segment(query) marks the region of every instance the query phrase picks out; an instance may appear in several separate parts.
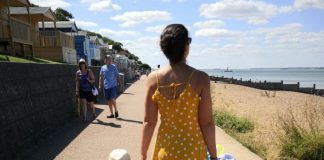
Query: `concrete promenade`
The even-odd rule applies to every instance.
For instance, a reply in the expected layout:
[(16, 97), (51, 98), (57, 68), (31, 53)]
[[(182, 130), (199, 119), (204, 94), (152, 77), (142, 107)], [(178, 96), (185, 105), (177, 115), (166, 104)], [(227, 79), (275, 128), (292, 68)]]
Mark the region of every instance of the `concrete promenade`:
[[(106, 117), (109, 113), (109, 108), (105, 105), (96, 105), (99, 115), (96, 120), (88, 123), (83, 123), (78, 120), (73, 121), (62, 128), (62, 130), (55, 134), (41, 146), (39, 150), (27, 159), (47, 159), (70, 160), (107, 160), (110, 152), (114, 149), (121, 148), (126, 149), (130, 154), (132, 159), (136, 160), (140, 159), (140, 147), (141, 133), (144, 110), (145, 82), (146, 78), (144, 75), (141, 79), (130, 86), (117, 100), (117, 104), (119, 109), (120, 117), (119, 119), (107, 119)], [(221, 144), (224, 148), (225, 152), (234, 155), (237, 159), (244, 160), (256, 160), (260, 158), (229, 136), (221, 129), (217, 127), (216, 134), (217, 144)], [(156, 136), (157, 127), (147, 156), (150, 157)]]

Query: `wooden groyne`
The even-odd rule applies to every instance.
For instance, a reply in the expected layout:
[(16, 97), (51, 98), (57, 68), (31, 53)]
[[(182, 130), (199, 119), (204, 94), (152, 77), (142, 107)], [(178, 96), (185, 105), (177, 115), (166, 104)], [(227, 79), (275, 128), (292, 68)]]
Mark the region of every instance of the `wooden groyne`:
[(309, 94), (313, 94), (317, 95), (324, 96), (324, 89), (316, 89), (316, 84), (313, 84), (313, 87), (300, 87), (300, 83), (298, 82), (295, 84), (284, 84), (284, 82), (283, 81), (279, 82), (273, 82), (263, 81), (255, 82), (250, 79), (245, 81), (241, 79), (236, 79), (232, 77), (232, 78), (223, 77), (210, 76), (210, 80), (212, 81), (219, 82), (223, 82), (233, 84), (241, 85), (259, 89), (266, 90), (285, 91), (291, 91), (304, 93)]

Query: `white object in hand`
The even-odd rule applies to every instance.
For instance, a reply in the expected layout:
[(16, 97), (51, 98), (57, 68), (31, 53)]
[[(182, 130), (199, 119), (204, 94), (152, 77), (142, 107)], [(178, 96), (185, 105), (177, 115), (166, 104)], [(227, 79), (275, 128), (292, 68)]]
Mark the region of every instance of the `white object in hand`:
[(92, 93), (95, 97), (96, 96), (98, 95), (98, 91), (96, 87), (93, 87), (92, 89)]
[(232, 155), (228, 154), (223, 154), (219, 156), (218, 159), (221, 160), (236, 160)]
[(126, 150), (122, 149), (116, 149), (114, 150), (110, 153), (109, 158), (108, 160), (131, 160), (130, 156), (127, 152)]

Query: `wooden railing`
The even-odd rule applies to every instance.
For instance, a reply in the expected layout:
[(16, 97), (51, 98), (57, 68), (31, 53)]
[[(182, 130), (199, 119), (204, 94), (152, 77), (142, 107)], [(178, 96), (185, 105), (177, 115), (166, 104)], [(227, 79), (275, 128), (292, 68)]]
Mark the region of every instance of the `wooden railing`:
[(60, 31), (34, 31), (32, 35), (33, 39), (33, 43), (35, 47), (63, 47), (74, 48), (74, 37), (68, 35)]
[(12, 37), (15, 43), (16, 42), (27, 44), (32, 44), (31, 29), (30, 25), (14, 19), (11, 19), (11, 29)]
[[(11, 20), (11, 31), (12, 37), (14, 42), (17, 42), (27, 44), (32, 44), (31, 29), (29, 24), (24, 23), (18, 20), (12, 19)], [(6, 20), (0, 19), (0, 39), (10, 39), (9, 26), (8, 28), (9, 24)]]
[[(56, 46), (63, 47), (74, 48), (74, 37), (64, 33), (60, 31), (36, 31), (32, 29), (31, 29), (30, 25), (14, 19), (11, 19), (11, 30), (13, 41), (25, 44), (32, 44), (36, 47), (58, 47)], [(0, 39), (5, 39), (9, 40), (10, 38), (8, 23), (6, 20), (0, 19)]]
[(9, 39), (10, 37), (8, 27), (8, 22), (6, 20), (0, 19), (0, 39)]

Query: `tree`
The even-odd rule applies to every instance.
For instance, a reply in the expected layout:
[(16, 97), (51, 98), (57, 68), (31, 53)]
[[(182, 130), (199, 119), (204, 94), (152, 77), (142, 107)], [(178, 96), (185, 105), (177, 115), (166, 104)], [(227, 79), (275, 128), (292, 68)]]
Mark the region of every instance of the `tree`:
[(58, 21), (71, 21), (69, 20), (74, 18), (72, 14), (72, 13), (69, 12), (61, 8), (57, 8), (54, 12), (55, 16)]
[(102, 38), (104, 42), (110, 44), (108, 45), (112, 45), (116, 42), (106, 37), (104, 37)]
[(122, 45), (123, 47), (123, 44), (119, 42), (115, 42), (113, 45), (113, 49), (118, 51), (118, 52), (123, 50)]
[(101, 34), (89, 31), (87, 31), (89, 37), (90, 36), (97, 36), (98, 38), (102, 38), (102, 35)]
[(151, 70), (151, 67), (147, 64), (143, 63), (145, 64), (142, 64), (138, 67), (141, 69), (148, 70), (146, 69)]

